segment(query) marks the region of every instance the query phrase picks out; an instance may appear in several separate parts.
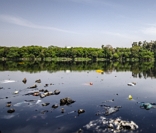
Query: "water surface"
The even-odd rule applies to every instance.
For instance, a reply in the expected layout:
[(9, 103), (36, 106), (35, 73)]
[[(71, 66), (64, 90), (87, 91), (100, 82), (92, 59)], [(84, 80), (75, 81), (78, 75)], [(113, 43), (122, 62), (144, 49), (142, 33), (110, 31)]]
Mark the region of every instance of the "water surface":
[[(47, 70), (40, 71), (36, 72), (18, 71), (14, 71), (6, 70), (0, 72), (0, 113), (0, 129), (2, 133), (20, 133), (18, 132), (27, 133), (52, 133), (76, 133), (80, 129), (82, 129), (84, 133), (99, 132), (94, 129), (90, 130), (83, 127), (91, 121), (98, 120), (101, 116), (114, 119), (119, 117), (124, 120), (130, 121), (134, 121), (139, 127), (139, 129), (132, 132), (137, 132), (148, 133), (146, 132), (154, 133), (156, 129), (156, 109), (145, 110), (140, 108), (139, 104), (136, 102), (146, 102), (151, 103), (156, 102), (156, 90), (155, 88), (156, 82), (155, 78), (148, 77), (148, 78), (140, 77), (142, 78), (135, 77), (132, 73), (132, 71), (121, 71), (111, 70), (111, 72), (107, 72), (103, 69), (104, 73), (97, 73), (95, 69), (78, 71), (65, 68), (64, 70), (59, 70), (51, 72)], [(62, 92), (58, 95), (53, 95), (43, 98), (38, 97), (40, 96), (24, 95), (31, 91), (37, 91), (41, 89), (46, 89), (49, 91), (53, 91), (57, 89)], [(104, 107), (98, 106), (104, 104), (111, 106), (122, 106), (119, 111), (108, 116), (100, 115), (95, 115), (99, 111), (104, 111)], [(69, 97), (76, 101), (75, 103), (68, 105), (60, 106), (54, 110), (52, 107), (53, 104), (59, 104), (61, 98), (66, 98), (64, 97)], [(84, 109), (86, 112), (79, 115), (77, 114), (78, 109)], [(38, 87), (34, 89), (28, 89), (28, 87), (33, 85), (37, 84)], [(134, 82), (137, 84), (134, 86), (129, 86), (126, 84), (130, 82)], [(15, 113), (6, 113), (11, 108), (15, 109)], [(16, 82), (3, 83), (3, 80), (11, 80)], [(6, 107), (7, 102), (11, 102), (12, 107)], [(23, 78), (27, 78), (27, 82), (25, 85), (22, 81)], [(36, 79), (41, 79), (41, 83), (35, 83)], [(40, 105), (47, 102), (51, 104), (47, 106)], [(25, 100), (34, 100), (34, 102), (26, 103)], [(65, 113), (61, 113), (61, 108), (65, 108)], [(129, 95), (133, 96), (132, 100), (127, 99)], [(105, 100), (115, 100), (112, 102), (104, 102)], [(14, 94), (15, 90), (20, 92), (18, 94)], [(38, 104), (35, 103), (39, 100), (42, 102)], [(49, 86), (44, 87), (46, 83)], [(100, 132), (104, 132), (104, 130)]]

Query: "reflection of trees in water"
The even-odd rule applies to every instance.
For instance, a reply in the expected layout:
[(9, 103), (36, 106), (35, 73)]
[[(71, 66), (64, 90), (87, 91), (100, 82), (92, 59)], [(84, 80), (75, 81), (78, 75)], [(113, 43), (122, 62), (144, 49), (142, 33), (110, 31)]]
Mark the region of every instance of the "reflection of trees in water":
[(19, 62), (8, 61), (4, 62), (0, 62), (0, 71), (7, 71), (5, 70), (14, 71), (18, 71), (16, 70), (24, 71), (32, 73), (34, 73), (42, 71), (48, 71), (49, 73), (53, 73), (60, 70), (64, 71), (68, 70), (73, 71), (80, 71), (95, 70), (100, 69), (104, 71), (104, 73), (109, 74), (113, 72), (114, 71), (118, 72), (123, 71), (130, 71), (132, 72), (132, 76), (138, 78), (143, 78), (141, 77), (148, 78), (148, 77), (155, 78), (156, 76), (156, 64), (153, 63), (155, 62), (93, 62), (89, 61), (79, 62), (44, 62), (34, 61)]

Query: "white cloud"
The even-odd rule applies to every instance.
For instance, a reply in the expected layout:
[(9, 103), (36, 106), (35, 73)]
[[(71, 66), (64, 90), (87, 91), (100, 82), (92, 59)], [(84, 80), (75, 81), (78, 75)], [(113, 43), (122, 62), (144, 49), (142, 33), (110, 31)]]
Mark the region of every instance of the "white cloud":
[(156, 26), (154, 26), (146, 28), (143, 30), (141, 31), (145, 34), (154, 35), (156, 36)]
[(4, 15), (0, 15), (0, 20), (5, 22), (17, 25), (26, 27), (31, 28), (39, 29), (52, 30), (63, 32), (72, 33), (76, 33), (71, 31), (66, 30), (53, 27), (45, 26), (38, 25), (31, 22), (22, 18), (14, 17), (15, 16)]
[(95, 5), (97, 4), (100, 5), (112, 7), (115, 7), (122, 6), (116, 3), (105, 0), (68, 0), (70, 1), (83, 4), (85, 3)]
[(136, 37), (136, 36), (124, 34), (116, 32), (103, 31), (102, 33), (105, 34), (118, 37), (128, 39), (135, 39)]

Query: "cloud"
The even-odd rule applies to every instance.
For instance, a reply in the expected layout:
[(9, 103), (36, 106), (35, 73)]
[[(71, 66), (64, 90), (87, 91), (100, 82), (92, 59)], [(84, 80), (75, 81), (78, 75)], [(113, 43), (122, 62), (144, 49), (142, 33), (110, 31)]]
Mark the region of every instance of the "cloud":
[(85, 3), (94, 5), (98, 4), (99, 5), (113, 7), (118, 7), (119, 5), (119, 4), (105, 0), (68, 0), (72, 2), (84, 4)]
[(122, 38), (131, 39), (135, 39), (136, 37), (132, 35), (123, 34), (116, 32), (103, 31), (102, 33), (105, 34), (118, 37)]
[(148, 27), (146, 28), (141, 31), (145, 34), (154, 35), (156, 36), (156, 26), (152, 25), (154, 26)]
[(17, 25), (26, 27), (31, 28), (38, 29), (53, 30), (63, 32), (72, 33), (76, 33), (68, 30), (66, 30), (53, 27), (45, 26), (38, 25), (31, 22), (22, 18), (14, 17), (15, 16), (4, 15), (0, 15), (0, 20), (5, 22)]

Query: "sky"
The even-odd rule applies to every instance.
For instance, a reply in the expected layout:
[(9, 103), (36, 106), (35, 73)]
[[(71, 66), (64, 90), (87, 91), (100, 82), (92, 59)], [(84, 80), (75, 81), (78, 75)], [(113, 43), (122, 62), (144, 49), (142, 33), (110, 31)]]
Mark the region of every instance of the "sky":
[(112, 45), (112, 47), (131, 47), (133, 42), (143, 41), (145, 40), (147, 41), (156, 40), (156, 0), (0, 0), (0, 46), (17, 46), (19, 47), (24, 46), (37, 45), (47, 47), (51, 45), (56, 46), (63, 47), (67, 46), (76, 47), (94, 47), (99, 48), (103, 45)]

